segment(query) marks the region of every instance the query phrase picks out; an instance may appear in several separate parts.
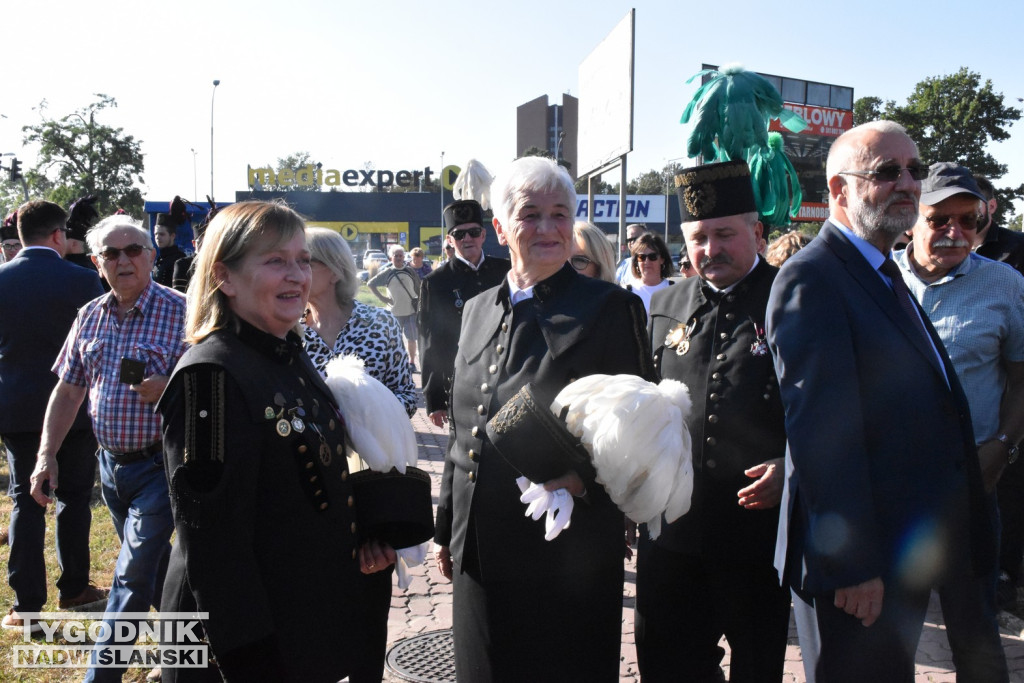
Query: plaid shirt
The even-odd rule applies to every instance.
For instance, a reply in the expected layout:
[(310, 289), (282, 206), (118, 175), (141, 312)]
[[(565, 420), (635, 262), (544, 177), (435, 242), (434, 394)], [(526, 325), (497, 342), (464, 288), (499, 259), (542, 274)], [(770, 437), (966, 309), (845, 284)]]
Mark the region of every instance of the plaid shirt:
[(117, 452), (130, 452), (146, 447), (161, 439), (161, 421), (154, 404), (143, 403), (136, 392), (130, 390), (129, 385), (119, 381), (121, 358), (126, 357), (143, 361), (146, 365), (144, 376), (169, 375), (188, 346), (184, 341), (185, 295), (151, 281), (122, 322), (116, 318), (117, 301), (112, 292), (88, 302), (79, 312), (53, 368), (60, 379), (70, 384), (89, 387), (89, 413), (98, 442), (103, 448)]

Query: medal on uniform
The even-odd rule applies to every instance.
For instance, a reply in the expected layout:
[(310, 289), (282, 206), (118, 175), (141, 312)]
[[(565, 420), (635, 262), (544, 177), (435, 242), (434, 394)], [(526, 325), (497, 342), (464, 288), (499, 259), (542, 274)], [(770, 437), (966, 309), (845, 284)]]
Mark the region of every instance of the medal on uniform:
[(677, 355), (683, 355), (688, 352), (690, 345), (690, 339), (696, 328), (698, 319), (694, 318), (686, 324), (680, 323), (670, 331), (666, 337), (664, 342), (667, 347), (674, 349)]
[(292, 427), (288, 420), (281, 418), (276, 424), (276, 431), (278, 435), (282, 437), (286, 437), (290, 435), (292, 431)]
[(270, 420), (276, 416), (275, 412), (272, 407), (265, 407), (265, 419)]
[(769, 350), (764, 327), (760, 327), (752, 320), (750, 321), (754, 327), (755, 333), (755, 339), (750, 348), (751, 354), (757, 357), (762, 357), (768, 354)]
[(462, 297), (459, 289), (454, 289), (453, 293), (455, 297), (455, 301), (454, 304), (457, 309), (461, 309), (464, 305), (464, 301)]

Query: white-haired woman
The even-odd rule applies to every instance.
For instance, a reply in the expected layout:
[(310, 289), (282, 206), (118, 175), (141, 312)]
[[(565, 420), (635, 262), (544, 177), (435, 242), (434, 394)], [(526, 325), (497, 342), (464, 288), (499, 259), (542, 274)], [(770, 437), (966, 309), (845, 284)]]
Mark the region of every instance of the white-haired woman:
[(407, 352), (402, 343), (402, 329), (393, 315), (382, 308), (366, 305), (354, 299), (359, 283), (353, 256), (345, 240), (333, 229), (307, 228), (307, 243), (311, 257), (312, 280), (307, 311), (303, 321), (306, 350), (320, 373), (324, 375), (327, 363), (336, 356), (355, 355), (362, 359), (368, 373), (390, 389), (402, 403), (410, 417), (416, 412), (418, 399)]
[(303, 220), (283, 204), (249, 201), (225, 207), (209, 225), (188, 292), (186, 339), (194, 345), (181, 359), (158, 406), (164, 421), (165, 465), (177, 533), (163, 594), (163, 612), (208, 612), (201, 625), (219, 669), (164, 668), (164, 681), (206, 681), (218, 676), (234, 681), (380, 681), (383, 676), (392, 548), (361, 536), (355, 522), (358, 506), (346, 465), (344, 419), (331, 393), (303, 350), (299, 326), (312, 276)]
[(548, 159), (527, 156), (516, 161), (491, 186), (498, 240), (509, 247), (512, 267), (504, 283), (469, 300), (465, 306), (449, 412), (453, 430), (445, 464), (437, 516), (438, 566), (454, 583), (453, 623), (458, 681), (618, 681), (624, 546), (624, 519), (587, 466), (568, 470), (545, 485), (587, 499), (574, 507), (571, 526), (550, 542), (544, 540), (544, 525), (525, 516), (516, 471), (487, 439), (487, 421), (522, 387), (530, 382), (539, 403), (545, 406), (573, 379), (597, 373), (654, 375), (641, 300), (613, 284), (578, 274), (570, 265), (576, 197), (572, 181), (564, 169)]

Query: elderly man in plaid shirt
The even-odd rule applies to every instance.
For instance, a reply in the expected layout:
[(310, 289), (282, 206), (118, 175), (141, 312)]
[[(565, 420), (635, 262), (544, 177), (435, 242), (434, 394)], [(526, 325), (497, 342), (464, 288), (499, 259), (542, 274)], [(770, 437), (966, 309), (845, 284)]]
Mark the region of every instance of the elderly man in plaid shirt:
[[(151, 605), (158, 606), (173, 530), (167, 483), (163, 468), (160, 419), (153, 409), (175, 365), (186, 349), (184, 341), (185, 296), (150, 279), (155, 255), (151, 238), (141, 224), (127, 216), (114, 215), (98, 223), (86, 238), (92, 257), (113, 290), (81, 308), (53, 368), (59, 379), (48, 404), (32, 487), (32, 497), (45, 506), (60, 480), (55, 455), (81, 403), (88, 394), (90, 416), (99, 447), (98, 455), (103, 497), (122, 543), (104, 618), (113, 632), (118, 613), (148, 611)], [(105, 641), (97, 644), (86, 680), (120, 680), (123, 668), (95, 668), (98, 661), (130, 651), (132, 643), (119, 643), (121, 652), (101, 651)]]

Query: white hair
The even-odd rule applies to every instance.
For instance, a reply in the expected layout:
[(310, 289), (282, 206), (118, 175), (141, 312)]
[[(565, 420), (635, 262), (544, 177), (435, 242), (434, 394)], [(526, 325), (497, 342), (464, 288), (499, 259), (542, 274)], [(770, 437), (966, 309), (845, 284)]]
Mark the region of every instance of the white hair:
[(394, 257), (395, 253), (399, 251), (405, 253), (405, 249), (402, 245), (396, 244), (391, 244), (388, 248), (388, 255), (389, 259)]
[(519, 158), (510, 164), (507, 169), (498, 175), (491, 187), (492, 206), (495, 218), (501, 224), (505, 226), (519, 196), (527, 192), (560, 192), (565, 204), (574, 215), (576, 208), (576, 194), (573, 182), (565, 168), (545, 157), (532, 156)]
[(105, 246), (104, 242), (108, 235), (117, 230), (127, 229), (137, 232), (142, 246), (152, 249), (154, 245), (149, 231), (144, 228), (141, 222), (128, 215), (112, 215), (103, 219), (90, 229), (85, 237), (89, 250), (92, 254), (99, 255)]

